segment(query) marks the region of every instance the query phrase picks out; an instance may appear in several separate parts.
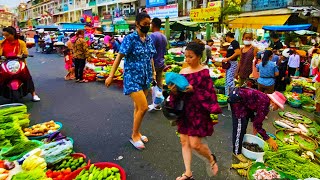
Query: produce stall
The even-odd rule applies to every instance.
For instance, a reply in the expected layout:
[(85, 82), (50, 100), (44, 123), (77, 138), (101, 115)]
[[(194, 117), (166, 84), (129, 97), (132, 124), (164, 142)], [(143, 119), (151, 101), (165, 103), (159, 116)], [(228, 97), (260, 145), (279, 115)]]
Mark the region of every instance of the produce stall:
[(313, 82), (312, 84), (312, 79), (300, 77), (301, 78), (297, 78), (293, 79), (289, 86), (288, 84), (284, 93), (284, 94), (287, 99), (288, 104), (292, 107), (297, 108), (301, 108), (306, 111), (309, 112), (314, 112), (315, 110), (315, 104), (314, 97), (316, 88), (315, 88)]
[(0, 180), (60, 180), (87, 179), (98, 180), (102, 179), (121, 180), (126, 180), (126, 173), (119, 165), (107, 162), (99, 162), (91, 164), (90, 158), (83, 154), (74, 152), (74, 143), (71, 137), (64, 136), (59, 130), (63, 127), (62, 123), (52, 120), (43, 123), (30, 126), (29, 114), (27, 114), (27, 107), (23, 104), (10, 104), (0, 106)]
[(275, 135), (269, 134), (269, 136), (275, 139), (279, 147), (277, 151), (274, 151), (269, 148), (268, 144), (257, 136), (249, 135), (252, 138), (244, 138), (243, 147), (242, 149), (243, 155), (252, 160), (246, 163), (233, 164), (232, 168), (236, 170), (241, 175), (253, 180), (256, 179), (297, 179), (320, 178), (320, 151), (319, 147), (320, 139), (320, 125), (308, 117), (294, 112), (284, 111), (286, 112), (279, 112), (279, 116), (273, 122), (276, 129)]

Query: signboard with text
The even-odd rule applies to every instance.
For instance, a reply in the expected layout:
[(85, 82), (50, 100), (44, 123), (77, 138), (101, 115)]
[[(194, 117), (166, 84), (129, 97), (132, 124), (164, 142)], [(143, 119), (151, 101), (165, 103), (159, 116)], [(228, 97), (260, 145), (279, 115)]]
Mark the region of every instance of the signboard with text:
[(190, 17), (191, 21), (196, 22), (219, 22), (219, 18), (221, 14), (221, 8), (219, 7), (208, 7), (210, 8), (193, 9), (191, 9), (190, 13)]
[(146, 6), (147, 8), (152, 7), (165, 6), (167, 4), (167, 0), (146, 0)]
[(178, 5), (176, 4), (170, 4), (172, 5), (162, 6), (158, 7), (146, 8), (147, 13), (149, 14), (151, 18), (155, 18), (156, 17), (161, 19), (165, 19), (167, 16), (171, 18), (177, 18), (178, 16)]

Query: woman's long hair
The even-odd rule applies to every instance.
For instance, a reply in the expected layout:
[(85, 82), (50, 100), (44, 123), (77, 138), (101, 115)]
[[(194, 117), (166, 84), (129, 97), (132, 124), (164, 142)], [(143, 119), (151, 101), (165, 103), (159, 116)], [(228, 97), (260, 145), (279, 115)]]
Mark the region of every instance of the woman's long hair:
[(13, 35), (15, 40), (19, 39), (19, 37), (15, 28), (11, 26), (5, 28), (4, 27), (3, 32), (6, 32), (12, 35)]
[(273, 52), (272, 54), (272, 51), (268, 50), (266, 50), (263, 55), (262, 61), (262, 65), (264, 68), (265, 64), (266, 66), (269, 61), (271, 55), (272, 57)]

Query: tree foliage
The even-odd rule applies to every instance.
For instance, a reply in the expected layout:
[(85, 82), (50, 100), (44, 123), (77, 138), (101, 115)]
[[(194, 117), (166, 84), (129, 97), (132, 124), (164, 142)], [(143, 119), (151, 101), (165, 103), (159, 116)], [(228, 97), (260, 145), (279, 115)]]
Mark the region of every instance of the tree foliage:
[(222, 16), (231, 15), (237, 15), (241, 13), (241, 7), (246, 4), (247, 0), (226, 0), (223, 8), (222, 9)]

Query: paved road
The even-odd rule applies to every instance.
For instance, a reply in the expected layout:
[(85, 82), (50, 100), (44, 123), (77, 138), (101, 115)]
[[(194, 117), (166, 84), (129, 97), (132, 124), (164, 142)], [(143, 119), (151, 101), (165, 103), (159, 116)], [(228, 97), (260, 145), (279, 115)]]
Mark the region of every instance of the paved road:
[[(31, 71), (36, 87), (37, 92), (41, 98), (41, 102), (35, 103), (30, 102), (31, 96), (24, 98), (24, 102), (28, 105), (32, 124), (47, 121), (52, 119), (63, 123), (63, 133), (73, 138), (75, 142), (75, 150), (88, 155), (92, 162), (106, 161), (118, 163), (126, 170), (129, 180), (148, 180), (152, 179), (161, 180), (173, 180), (183, 172), (184, 168), (179, 140), (175, 134), (176, 127), (171, 127), (169, 123), (163, 116), (161, 112), (152, 113), (148, 113), (145, 118), (143, 123), (142, 132), (149, 137), (150, 141), (146, 146), (148, 148), (142, 152), (135, 150), (129, 142), (132, 123), (133, 106), (130, 99), (122, 94), (122, 90), (114, 86), (107, 90), (103, 83), (94, 82), (92, 83), (80, 84), (63, 80), (65, 74), (63, 58), (55, 54), (44, 55), (40, 53), (36, 53), (31, 48), (30, 53), (36, 55), (28, 60), (28, 65)], [(232, 126), (231, 122), (230, 111), (224, 108), (224, 114), (219, 117), (220, 122), (215, 128), (215, 132), (213, 136), (208, 138), (209, 145), (217, 157), (220, 172), (218, 176), (211, 179), (228, 179), (233, 180), (242, 179), (234, 171), (229, 169), (232, 162), (236, 162), (231, 155), (232, 148), (231, 145), (232, 140), (231, 135)], [(194, 177), (198, 180), (210, 179), (206, 174), (204, 163), (199, 158), (194, 157), (192, 166), (194, 173)], [(269, 120), (264, 124), (268, 131), (275, 132)], [(8, 101), (1, 99), (0, 104), (8, 103)], [(124, 158), (121, 160), (117, 160), (120, 155)], [(249, 127), (247, 132), (251, 132), (251, 127)]]

